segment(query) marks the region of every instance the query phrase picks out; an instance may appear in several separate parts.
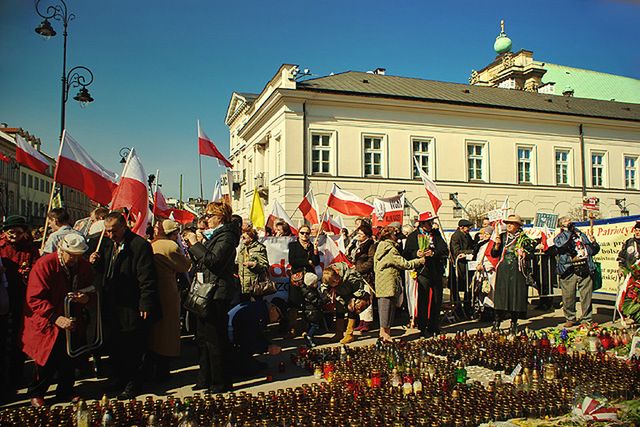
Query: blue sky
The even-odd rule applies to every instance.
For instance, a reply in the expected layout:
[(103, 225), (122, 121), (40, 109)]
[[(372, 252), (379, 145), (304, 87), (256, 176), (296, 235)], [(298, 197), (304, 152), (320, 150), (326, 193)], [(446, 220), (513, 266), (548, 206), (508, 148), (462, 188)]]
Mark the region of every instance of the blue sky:
[[(528, 2), (451, 0), (444, 2), (409, 0), (331, 0), (311, 2), (292, 2), (253, 0), (230, 2), (203, 0), (101, 0), (67, 0), (67, 5), (78, 17), (69, 24), (68, 66), (85, 65), (93, 71), (96, 80), (89, 88), (96, 101), (83, 110), (72, 98), (67, 104), (67, 129), (98, 161), (120, 173), (118, 150), (124, 146), (135, 146), (149, 174), (158, 169), (165, 196), (178, 196), (179, 173), (184, 174), (184, 196), (199, 196), (196, 119), (224, 153), (228, 153), (229, 134), (223, 120), (232, 91), (259, 92), (282, 63), (295, 63), (319, 76), (350, 70), (366, 71), (384, 66), (388, 74), (465, 83), (472, 69), (480, 69), (494, 59), (492, 47), (502, 18), (514, 49), (532, 49), (537, 60), (640, 78), (640, 1), (573, 0)], [(0, 0), (0, 80), (2, 84), (0, 122), (23, 128), (43, 139), (43, 150), (52, 155), (57, 154), (60, 114), (60, 82), (62, 62), (62, 30), (60, 21), (52, 22), (59, 35), (45, 42), (33, 31), (40, 21), (31, 0)], [(221, 171), (214, 159), (203, 158), (204, 195), (208, 198)]]

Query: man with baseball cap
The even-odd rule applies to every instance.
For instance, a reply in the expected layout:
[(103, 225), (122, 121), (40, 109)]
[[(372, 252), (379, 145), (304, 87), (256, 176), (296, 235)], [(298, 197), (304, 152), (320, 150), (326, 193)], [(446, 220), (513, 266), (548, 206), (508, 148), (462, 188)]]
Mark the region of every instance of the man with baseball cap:
[[(445, 265), (448, 255), (447, 245), (438, 229), (433, 227), (433, 222), (437, 217), (428, 212), (422, 212), (418, 219), (419, 224), (417, 229), (410, 233), (406, 240), (405, 248), (403, 252), (403, 257), (409, 260), (419, 257), (425, 257), (425, 264), (417, 269), (414, 273), (417, 279), (418, 285), (417, 310), (416, 323), (423, 336), (427, 337), (440, 332), (440, 313), (442, 305), (443, 289), (443, 277), (445, 270)], [(424, 242), (429, 244), (427, 248), (421, 248), (420, 236), (424, 236)]]
[(26, 292), (26, 301), (27, 309), (25, 313), (23, 336), (23, 351), (34, 360), (36, 366), (34, 379), (28, 390), (32, 405), (38, 407), (44, 405), (44, 396), (56, 373), (58, 384), (56, 390), (56, 398), (61, 401), (69, 400), (73, 396), (74, 368), (73, 360), (66, 354), (66, 331), (76, 329), (76, 320), (65, 315), (64, 308), (65, 297), (69, 295), (73, 303), (86, 304), (90, 297), (80, 290), (93, 286), (93, 275), (91, 265), (83, 256), (88, 247), (83, 237), (74, 233), (68, 233), (59, 241), (57, 251), (46, 255), (39, 259), (30, 274)]

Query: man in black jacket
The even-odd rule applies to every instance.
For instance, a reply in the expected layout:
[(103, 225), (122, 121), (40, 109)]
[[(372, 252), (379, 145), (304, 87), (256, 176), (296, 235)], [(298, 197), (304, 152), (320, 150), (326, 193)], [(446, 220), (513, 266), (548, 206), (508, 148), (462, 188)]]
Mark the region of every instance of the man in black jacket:
[[(418, 284), (418, 296), (417, 307), (418, 311), (416, 321), (422, 335), (426, 337), (440, 333), (440, 317), (443, 295), (443, 277), (448, 253), (447, 246), (439, 230), (433, 227), (433, 221), (436, 217), (429, 212), (424, 212), (419, 215), (419, 227), (407, 236), (403, 256), (407, 259), (414, 259), (418, 257), (426, 257), (426, 263), (416, 271)], [(425, 242), (429, 246), (425, 249), (420, 249), (419, 236), (425, 236)]]
[(124, 216), (119, 212), (113, 212), (105, 217), (105, 237), (99, 249), (89, 257), (99, 277), (97, 283), (102, 284), (103, 306), (103, 323), (106, 335), (106, 350), (110, 357), (111, 366), (110, 379), (112, 389), (120, 391), (118, 399), (132, 399), (138, 394), (141, 383), (141, 367), (148, 337), (150, 323), (160, 316), (157, 290), (156, 273), (153, 260), (153, 255), (150, 243), (127, 228)]
[(468, 260), (467, 255), (472, 256), (474, 247), (474, 242), (469, 232), (474, 223), (466, 219), (461, 219), (458, 223), (458, 229), (452, 234), (450, 242), (450, 248), (452, 263), (452, 270), (450, 274), (450, 288), (452, 301), (459, 302), (460, 300), (459, 292), (464, 290), (464, 312), (461, 312), (460, 307), (456, 307), (456, 313), (461, 317), (469, 316), (471, 308), (467, 262)]

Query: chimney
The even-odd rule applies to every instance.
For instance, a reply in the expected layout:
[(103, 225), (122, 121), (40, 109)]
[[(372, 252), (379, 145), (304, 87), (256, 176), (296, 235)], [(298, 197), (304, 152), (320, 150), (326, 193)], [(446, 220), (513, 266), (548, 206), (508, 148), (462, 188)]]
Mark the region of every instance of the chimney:
[(385, 75), (386, 69), (384, 68), (379, 67), (374, 70), (374, 74), (379, 75)]

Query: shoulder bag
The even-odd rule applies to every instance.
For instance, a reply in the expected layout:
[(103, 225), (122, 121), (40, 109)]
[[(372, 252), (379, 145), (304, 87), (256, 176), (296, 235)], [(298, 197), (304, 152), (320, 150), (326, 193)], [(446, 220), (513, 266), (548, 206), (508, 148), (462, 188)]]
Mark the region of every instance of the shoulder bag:
[(277, 284), (270, 278), (266, 272), (258, 277), (251, 285), (250, 294), (255, 297), (261, 297), (274, 294), (277, 290)]
[(209, 307), (215, 293), (219, 286), (219, 279), (214, 275), (212, 275), (214, 279), (210, 282), (205, 282), (202, 270), (204, 266), (204, 260), (209, 251), (207, 248), (207, 251), (198, 264), (196, 270), (197, 271), (193, 279), (187, 296), (183, 304), (185, 309), (194, 314), (200, 317), (207, 317)]

